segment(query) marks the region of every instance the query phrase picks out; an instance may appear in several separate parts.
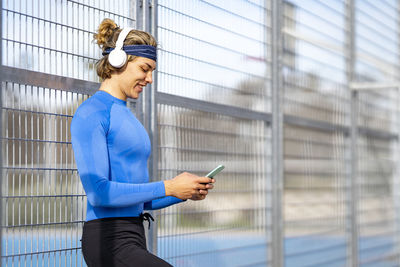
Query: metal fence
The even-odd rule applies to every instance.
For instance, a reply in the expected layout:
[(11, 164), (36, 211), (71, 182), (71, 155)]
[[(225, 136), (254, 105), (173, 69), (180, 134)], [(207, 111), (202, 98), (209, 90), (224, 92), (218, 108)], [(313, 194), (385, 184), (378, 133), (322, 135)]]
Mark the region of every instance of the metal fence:
[(104, 17), (109, 17), (122, 25), (135, 25), (134, 17), (127, 6), (131, 6), (130, 1), (115, 1), (112, 6), (109, 1), (47, 1), (18, 1), (6, 0), (1, 2), (2, 30), (2, 86), (1, 90), (2, 136), (2, 173), (1, 184), (2, 194), (1, 237), (1, 266), (84, 266), (80, 242), (82, 225), (85, 219), (86, 197), (81, 185), (74, 161), (70, 139), (69, 125), (76, 109), (98, 86), (98, 79), (94, 71), (94, 63), (101, 53), (91, 42), (93, 32)]
[(184, 170), (203, 175), (220, 163), (227, 167), (217, 178), (216, 187), (204, 201), (183, 203), (155, 212), (156, 224), (148, 234), (149, 249), (176, 266), (400, 266), (399, 233), (399, 131), (399, 2), (394, 0), (376, 1), (234, 0), (145, 1), (67, 0), (1, 0), (1, 8), (1, 181), (1, 266), (85, 266), (80, 249), (80, 235), (85, 216), (86, 197), (80, 183), (70, 143), (69, 125), (76, 108), (99, 88), (94, 66), (101, 52), (91, 40), (93, 32), (104, 17), (112, 18), (121, 26), (135, 27), (154, 33), (159, 43), (159, 59), (154, 83), (137, 102), (129, 102), (130, 107), (148, 130), (153, 144), (149, 172), (154, 181), (172, 178)]
[[(375, 138), (357, 133), (357, 142), (352, 145), (357, 149), (358, 168), (357, 173), (357, 201), (358, 242), (359, 264), (365, 266), (399, 265), (400, 260), (399, 249), (399, 170), (398, 164), (399, 158), (398, 136), (399, 132), (399, 90), (386, 85), (381, 89), (361, 91), (356, 96), (358, 110), (355, 112), (357, 124), (368, 129), (376, 129), (395, 136), (397, 138)], [(360, 83), (378, 84), (397, 83), (399, 76), (399, 23), (399, 1), (386, 1), (378, 5), (373, 1), (355, 1), (356, 32), (355, 38), (354, 74), (353, 81)]]
[(283, 69), (284, 97), (284, 115), (302, 117), (285, 122), (284, 135), (285, 188), (283, 199), (285, 239), (288, 245), (284, 257), (287, 266), (345, 266), (352, 256), (346, 251), (352, 240), (347, 239), (346, 224), (348, 215), (350, 186), (347, 182), (351, 179), (350, 168), (350, 139), (343, 127), (349, 126), (349, 91), (346, 80), (346, 32), (347, 24), (345, 1), (316, 1), (306, 4), (299, 1), (292, 1), (285, 4), (283, 29), (284, 35)]
[(217, 187), (206, 201), (188, 203), (168, 208), (160, 212), (158, 218), (158, 254), (176, 266), (260, 266), (265, 266), (270, 260), (267, 252), (271, 246), (271, 221), (267, 222), (267, 218), (271, 218), (271, 169), (268, 163), (271, 159), (271, 129), (267, 121), (268, 117), (256, 112), (270, 112), (270, 92), (266, 88), (270, 74), (265, 59), (268, 53), (266, 35), (268, 30), (266, 14), (269, 9), (265, 4), (239, 1), (227, 5), (225, 1), (173, 1), (163, 0), (158, 2), (158, 14), (157, 35), (161, 46), (160, 53), (162, 63), (158, 66), (157, 100), (159, 144), (158, 177), (172, 177), (185, 170), (202, 175), (219, 164), (223, 164), (227, 167), (217, 178)]

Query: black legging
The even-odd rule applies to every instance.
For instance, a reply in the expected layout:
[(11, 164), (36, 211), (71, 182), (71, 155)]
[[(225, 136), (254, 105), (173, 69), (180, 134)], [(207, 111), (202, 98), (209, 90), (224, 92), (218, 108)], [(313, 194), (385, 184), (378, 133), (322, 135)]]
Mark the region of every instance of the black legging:
[(147, 251), (146, 242), (143, 224), (143, 218), (133, 217), (127, 218), (103, 218), (85, 222), (83, 227), (82, 242), (82, 251), (86, 264), (90, 267), (169, 267), (173, 266)]

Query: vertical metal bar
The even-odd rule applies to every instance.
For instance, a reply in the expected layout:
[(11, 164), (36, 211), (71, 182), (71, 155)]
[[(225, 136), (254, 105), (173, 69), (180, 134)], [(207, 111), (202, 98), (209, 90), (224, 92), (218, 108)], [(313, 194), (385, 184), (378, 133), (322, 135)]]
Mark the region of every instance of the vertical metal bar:
[[(393, 173), (391, 179), (391, 191), (394, 210), (394, 214), (393, 225), (395, 235), (393, 237), (394, 244), (393, 245), (393, 249), (396, 253), (393, 261), (398, 265), (395, 266), (400, 266), (399, 249), (399, 205), (400, 202), (398, 198), (399, 196), (399, 187), (398, 189), (399, 181), (400, 168), (397, 163), (393, 165)], [(392, 115), (392, 122), (395, 126), (393, 131), (400, 137), (399, 125), (400, 127), (399, 120), (399, 110), (400, 98), (399, 89), (397, 89), (395, 93), (395, 104), (394, 111)], [(400, 148), (398, 139), (390, 141), (393, 143), (389, 148), (393, 156), (393, 162), (398, 163), (400, 158), (399, 156), (400, 152), (399, 148)], [(397, 10), (397, 14), (399, 15), (399, 10)]]
[[(34, 231), (35, 235), (35, 252), (39, 251), (40, 247), (39, 234), (40, 227), (39, 226), (39, 216), (38, 216), (40, 208), (40, 182), (39, 184), (40, 178), (40, 172), (39, 168), (41, 167), (42, 160), (40, 157), (40, 121), (41, 115), (37, 114), (35, 122), (36, 141), (34, 144), (35, 148), (34, 152), (34, 156), (36, 160), (34, 167), (35, 167), (34, 173), (35, 179), (35, 183), (34, 187), (35, 191), (35, 198), (34, 209), (35, 213), (33, 217), (33, 223), (35, 226), (36, 231)], [(40, 105), (41, 101), (40, 92), (40, 87), (36, 87), (36, 93), (35, 91), (37, 103), (35, 107), (35, 111), (40, 112)], [(37, 252), (35, 261), (39, 262), (39, 255)]]
[[(31, 29), (30, 39), (33, 44), (35, 43), (34, 36), (34, 30), (35, 18), (33, 17), (32, 16), (31, 21), (31, 26), (30, 31)], [(35, 68), (35, 57), (33, 56), (31, 56), (31, 69), (34, 70)], [(34, 17), (34, 3), (31, 3), (32, 13), (32, 14)], [(32, 45), (30, 51), (31, 54), (34, 55), (34, 46)], [(27, 30), (26, 28), (27, 32), (28, 32), (28, 27)]]
[[(28, 192), (28, 144), (30, 137), (29, 139), (28, 130), (28, 116), (32, 116), (27, 112), (25, 112), (24, 125), (25, 130), (24, 135), (24, 149), (25, 153), (24, 154), (25, 160), (24, 169), (25, 167), (24, 178), (24, 200), (23, 204), (24, 210), (24, 222), (22, 222), (26, 225), (28, 224), (27, 217)], [(24, 85), (25, 91), (25, 103), (23, 108), (26, 110), (29, 110), (28, 105), (29, 102), (32, 102), (28, 93), (27, 84), (25, 87)], [(26, 228), (24, 229), (25, 235), (25, 242), (24, 253), (28, 253), (27, 247), (28, 241), (28, 232)], [(27, 256), (24, 257), (25, 267), (27, 263)]]
[[(32, 203), (28, 199), (28, 194), (31, 192), (28, 192), (28, 170), (25, 173), (25, 204), (24, 202), (25, 208), (25, 225), (29, 224), (28, 219), (27, 221), (28, 216), (27, 215), (28, 203)], [(30, 93), (28, 98), (28, 96), (27, 85), (25, 88), (25, 92), (26, 96), (25, 109), (28, 110), (29, 102), (32, 103), (32, 85), (30, 88)], [(28, 124), (27, 122), (28, 118), (28, 113), (26, 113), (25, 118), (25, 138), (26, 140), (31, 139), (33, 139), (31, 135), (29, 139), (28, 137)], [(28, 169), (28, 156), (29, 158), (28, 152), (28, 148), (29, 146), (28, 141), (25, 141), (25, 156), (26, 162), (25, 167)], [(28, 38), (27, 28), (28, 22), (28, 18), (29, 17), (25, 16), (25, 20), (24, 27), (25, 35), (24, 37), (27, 43), (29, 43)], [(28, 231), (29, 230), (25, 229), (25, 253), (29, 252), (28, 251), (27, 249), (28, 245)], [(25, 53), (27, 56), (28, 52), (28, 46), (26, 43), (25, 48)], [(27, 12), (28, 6), (27, 8), (26, 0), (24, 4), (25, 8), (25, 13), (29, 13)], [(26, 57), (24, 66), (28, 66), (28, 60)], [(25, 267), (27, 264), (28, 260), (28, 256), (26, 256), (25, 259)], [(20, 1), (20, 5), (22, 6), (22, 1)], [(29, 159), (32, 160), (32, 157)]]
[(283, 173), (283, 154), (282, 150), (283, 144), (283, 127), (282, 100), (282, 82), (281, 67), (282, 23), (282, 10), (283, 4), (281, 0), (272, 0), (271, 13), (272, 11), (271, 24), (272, 29), (271, 38), (271, 54), (272, 60), (271, 65), (272, 105), (272, 251), (271, 266), (278, 267), (284, 266), (283, 249), (283, 232), (284, 228), (283, 224), (282, 211)]
[[(271, 184), (269, 184), (268, 179), (270, 179), (268, 176), (269, 171), (268, 169), (269, 165), (264, 162), (265, 164), (261, 171), (266, 173), (264, 177), (260, 177), (260, 188), (266, 189), (265, 190), (265, 195), (264, 199), (266, 208), (264, 212), (264, 218), (261, 214), (260, 219), (261, 221), (260, 228), (262, 228), (264, 224), (266, 238), (266, 246), (267, 250), (265, 256), (266, 254), (266, 266), (270, 262), (273, 257), (272, 254), (272, 246), (268, 245), (273, 243), (269, 240), (273, 240), (271, 238), (272, 231), (269, 228), (271, 224), (270, 222), (271, 218), (271, 195), (267, 193), (271, 190)], [(267, 59), (268, 55), (272, 52), (268, 46), (268, 44), (271, 40), (268, 39), (269, 34), (268, 27), (265, 27), (264, 38), (265, 43), (264, 52), (265, 63), (266, 65), (270, 64)], [(270, 5), (270, 1), (266, 0), (264, 3), (264, 25), (270, 25), (271, 21), (271, 16), (269, 15)], [(265, 153), (269, 154), (268, 153), (271, 148), (272, 138), (270, 142), (266, 141), (265, 144)], [(270, 77), (269, 68), (266, 69), (265, 77)], [(267, 128), (271, 127), (271, 124), (267, 124), (263, 121), (263, 127)], [(265, 179), (265, 188), (263, 186), (262, 179)], [(266, 83), (272, 83), (272, 80), (266, 80)], [(267, 134), (262, 129), (260, 134)], [(269, 84), (266, 84), (265, 88), (269, 88)], [(267, 155), (264, 160), (268, 158)], [(265, 221), (263, 225), (262, 220)], [(271, 110), (267, 111), (271, 113)]]
[[(58, 137), (58, 117), (58, 96), (60, 91), (54, 89), (54, 100), (52, 99), (50, 100), (54, 102), (52, 113), (53, 113), (53, 123), (54, 133), (53, 131), (54, 137), (50, 140), (56, 142), (53, 144), (54, 148), (54, 154), (52, 158), (53, 162), (52, 161), (51, 167), (55, 166), (54, 167), (54, 178), (49, 177), (53, 182), (53, 186), (52, 190), (54, 193), (53, 210), (54, 214), (52, 223), (54, 223), (53, 228), (54, 226), (54, 250), (57, 250), (58, 239), (61, 239), (61, 236), (58, 236), (58, 232), (58, 228), (55, 224), (57, 223), (57, 209), (59, 204), (60, 198), (57, 197), (58, 180), (58, 176), (60, 173), (58, 164), (58, 143), (57, 145)], [(54, 253), (54, 266), (59, 260), (57, 260), (57, 253)], [(53, 194), (50, 190), (49, 195)], [(50, 197), (48, 202), (51, 202)], [(61, 255), (61, 253), (58, 254)]]
[[(399, 194), (400, 190), (399, 189), (399, 181), (400, 167), (395, 163), (395, 171), (393, 177), (392, 189), (393, 191), (395, 214), (395, 229), (396, 233), (395, 238), (395, 251), (397, 251), (396, 260), (396, 264), (400, 266), (400, 230), (400, 214), (399, 209), (400, 205)], [(394, 120), (396, 127), (395, 127), (397, 135), (400, 136), (400, 114), (399, 110), (400, 104), (400, 88), (397, 88), (396, 95), (395, 111)], [(395, 162), (399, 162), (400, 156), (400, 140), (398, 139), (394, 141), (395, 143)], [(397, 34), (399, 38), (400, 36), (400, 2), (397, 0)], [(397, 46), (398, 50), (398, 56), (397, 60), (398, 64), (397, 69), (400, 70), (400, 41)]]
[[(156, 155), (158, 146), (156, 142), (157, 138), (154, 126), (157, 122), (154, 112), (154, 104), (155, 86), (154, 88), (155, 80), (152, 85), (148, 85), (147, 89), (142, 93), (142, 97), (137, 102), (137, 106), (136, 110), (138, 118), (141, 120), (149, 135), (152, 146), (152, 153), (148, 163), (150, 180), (154, 181), (157, 173), (157, 157)], [(150, 22), (154, 17), (154, 10), (152, 10), (153, 3), (149, 0), (139, 0), (136, 4), (136, 15), (137, 29), (139, 29), (150, 33), (154, 35), (154, 29), (150, 28), (151, 22)], [(156, 221), (148, 233), (148, 242), (149, 251), (155, 254), (157, 253), (156, 232), (157, 226)]]
[[(43, 142), (42, 148), (43, 158), (43, 169), (41, 179), (42, 187), (41, 185), (42, 195), (44, 196), (46, 191), (45, 186), (46, 182), (45, 177), (48, 177), (47, 172), (49, 172), (50, 171), (46, 170), (47, 165), (48, 167), (47, 160), (49, 156), (48, 154), (47, 143)], [(41, 220), (43, 225), (43, 232), (41, 236), (39, 233), (39, 238), (42, 237), (42, 249), (45, 250), (46, 245), (46, 241), (45, 237), (47, 236), (47, 226), (45, 207), (45, 198), (41, 196), (41, 211), (43, 215)], [(43, 114), (42, 133), (42, 141), (47, 140), (46, 126), (47, 124), (47, 115)], [(47, 106), (48, 104), (46, 100), (46, 89), (42, 87), (42, 96), (44, 105), (42, 107), (42, 112), (45, 113), (47, 110)], [(41, 256), (42, 261), (45, 262), (45, 254), (42, 253)]]
[[(143, 30), (145, 31), (144, 18), (144, 8), (145, 10), (144, 4), (145, 0), (138, 0), (135, 2), (136, 8), (136, 14), (135, 12), (136, 20), (136, 29)], [(143, 112), (144, 108), (144, 104), (143, 102), (146, 95), (146, 90), (142, 93), (142, 97), (137, 100), (136, 103), (136, 108), (135, 113), (136, 111), (136, 116), (143, 124), (144, 120), (144, 116)]]
[[(50, 142), (53, 138), (52, 126), (53, 112), (53, 104), (52, 93), (54, 89), (49, 88), (48, 91), (48, 107), (47, 112), (49, 113), (47, 116), (47, 120), (46, 124), (45, 129), (47, 136), (44, 140), (45, 140), (47, 149), (46, 148), (46, 153), (48, 156), (46, 163), (47, 163), (46, 168), (49, 168), (48, 173), (45, 180), (47, 183), (46, 189), (44, 192), (44, 205), (47, 209), (48, 215), (47, 219), (48, 235), (44, 237), (46, 237), (49, 248), (53, 247), (52, 246), (52, 239), (56, 239), (52, 235), (53, 231), (52, 230), (53, 225), (52, 224), (52, 206), (55, 205), (50, 199), (49, 195), (51, 195), (53, 186), (52, 181), (52, 176), (55, 171), (52, 165), (53, 160), (54, 156), (52, 149), (52, 143)], [(47, 259), (50, 264), (52, 258), (54, 258), (54, 253), (50, 253), (47, 255)]]
[[(8, 222), (8, 210), (9, 210), (8, 206), (9, 202), (7, 198), (1, 200), (2, 204), (1, 211), (1, 225), (5, 228), (6, 236), (8, 236)], [(2, 86), (4, 86), (0, 91), (1, 105), (3, 108), (9, 105), (7, 101), (8, 97), (8, 92), (7, 83), (4, 81), (2, 81)], [(1, 184), (1, 188), (4, 188), (4, 194), (6, 197), (9, 193), (9, 189), (8, 176), (9, 170), (2, 170), (1, 175), (2, 179)], [(5, 144), (5, 154), (1, 153), (2, 160), (1, 161), (1, 167), (5, 166), (9, 166), (10, 159), (9, 148), (9, 140)], [(1, 136), (5, 138), (9, 137), (9, 127), (8, 129), (9, 122), (8, 118), (9, 116), (9, 112), (3, 112), (1, 108), (1, 112), (4, 117), (4, 121), (2, 115), (0, 118), (2, 125), (8, 125), (3, 129), (5, 129), (4, 135)], [(4, 247), (0, 248), (5, 251), (7, 256), (8, 246), (7, 241)], [(3, 235), (3, 231), (0, 229), (0, 235)], [(1, 196), (3, 196), (3, 192), (0, 192)], [(4, 145), (0, 141), (1, 146)], [(4, 204), (4, 209), (2, 208)], [(4, 261), (7, 262), (7, 260)]]
[[(348, 266), (352, 266), (354, 267), (358, 266), (358, 216), (357, 212), (358, 202), (358, 152), (357, 148), (358, 132), (357, 122), (358, 118), (358, 92), (356, 91), (351, 92), (350, 111), (350, 176), (347, 180), (347, 189), (348, 208), (346, 228), (347, 229), (348, 251)], [(348, 84), (354, 80), (355, 60), (355, 0), (347, 0), (346, 10), (347, 16), (347, 49), (347, 78)]]
[(357, 144), (358, 136), (357, 122), (358, 114), (358, 92), (354, 91), (351, 94), (351, 100), (350, 105), (351, 113), (350, 140), (351, 144), (350, 149), (351, 156), (350, 177), (349, 181), (350, 185), (350, 193), (349, 198), (350, 212), (349, 217), (350, 221), (348, 225), (350, 239), (349, 246), (350, 244), (350, 266), (354, 267), (358, 266), (358, 216), (357, 212), (358, 204), (358, 152)]
[(136, 29), (142, 30), (144, 28), (143, 21), (143, 5), (145, 0), (137, 0), (136, 2), (135, 0), (136, 10), (135, 16), (136, 24)]
[[(397, 265), (400, 266), (400, 214), (399, 210), (400, 204), (399, 194), (400, 190), (399, 188), (400, 166), (397, 164), (395, 164), (395, 170), (393, 178), (393, 183), (392, 190), (394, 191), (393, 195), (394, 199), (395, 217), (395, 228), (396, 232), (395, 239), (395, 251), (397, 251), (396, 260)], [(397, 89), (396, 96), (396, 112), (395, 117), (396, 129), (397, 135), (400, 136), (400, 114), (399, 110), (400, 104), (400, 89)], [(395, 157), (396, 161), (394, 162), (399, 162), (400, 158), (400, 142), (398, 138), (395, 142)], [(399, 17), (400, 19), (400, 14), (398, 11)]]
[[(11, 186), (10, 192), (8, 192), (7, 196), (14, 195), (15, 181), (15, 169), (11, 171), (11, 175), (12, 175), (10, 180)], [(11, 201), (10, 199), (10, 204), (11, 214), (9, 220), (12, 224), (13, 225), (15, 224), (14, 219), (14, 213), (15, 215), (14, 208), (14, 199), (12, 199)], [(12, 112), (11, 121), (12, 135), (11, 137), (15, 138), (15, 111)], [(15, 140), (13, 140), (12, 143), (11, 152), (12, 158), (11, 163), (14, 168), (15, 164)], [(14, 255), (15, 240), (13, 238), (12, 242), (12, 246), (10, 249)], [(10, 93), (13, 94), (14, 92), (14, 84), (10, 82)], [(11, 108), (15, 108), (15, 104), (13, 101), (9, 101), (12, 103), (9, 105), (13, 107)], [(12, 265), (14, 261), (14, 257), (12, 257)], [(13, 230), (10, 226), (10, 231), (13, 232)]]
[[(158, 128), (157, 103), (156, 104), (157, 84), (157, 73), (156, 69), (153, 73), (153, 82), (148, 90), (150, 90), (149, 109), (149, 130), (151, 141), (152, 147), (152, 151), (149, 163), (149, 173), (150, 177), (154, 180), (159, 180), (158, 165), (158, 133), (159, 135)], [(153, 0), (150, 6), (149, 29), (150, 32), (155, 38), (157, 41), (157, 20), (158, 16), (157, 12), (158, 0)], [(157, 234), (158, 226), (157, 222), (159, 217), (155, 216), (156, 220), (155, 220), (152, 228), (149, 232), (149, 249), (153, 254), (157, 255)], [(154, 216), (159, 214), (158, 211)]]
[[(67, 181), (67, 173), (64, 179), (65, 169), (68, 169), (67, 165), (65, 161), (64, 147), (64, 143), (67, 139), (63, 136), (66, 136), (66, 128), (67, 128), (65, 123), (66, 117), (61, 116), (59, 124), (60, 124), (60, 138), (63, 143), (59, 145), (60, 151), (59, 149), (60, 157), (60, 169), (61, 167), (60, 176), (60, 189), (61, 187), (60, 193), (62, 196), (60, 199), (60, 222), (64, 222), (69, 223), (66, 212), (68, 206), (67, 202), (68, 198), (65, 196), (69, 194), (66, 191), (66, 187), (63, 180)], [(70, 224), (65, 224), (65, 227), (63, 227), (64, 232), (61, 232), (62, 239), (60, 241), (60, 249), (63, 248), (63, 244), (65, 241), (65, 248), (68, 248), (68, 228)], [(64, 105), (66, 92), (61, 91), (61, 114), (67, 115), (67, 111)], [(64, 265), (60, 259), (60, 266), (67, 266), (67, 261), (66, 261), (68, 253), (67, 251), (64, 251)], [(64, 214), (62, 213), (64, 209)]]
[[(17, 142), (18, 146), (18, 161), (17, 159), (18, 165), (18, 189), (14, 191), (14, 196), (22, 196), (21, 195), (21, 184), (22, 162), (22, 129), (21, 131), (22, 125), (22, 118), (21, 120), (22, 108), (21, 104), (22, 94), (21, 86), (22, 85), (18, 84), (18, 97), (19, 95), (17, 110), (18, 108), (18, 122), (17, 126), (18, 130), (18, 134), (17, 138), (21, 139)], [(22, 201), (20, 197), (16, 199), (17, 204), (18, 216), (16, 222), (19, 225), (21, 225), (21, 201)], [(18, 254), (22, 254), (21, 247), (21, 242), (22, 238), (21, 229), (17, 230), (19, 237), (17, 243), (17, 248)], [(18, 265), (20, 266), (21, 261), (21, 257), (19, 255), (17, 258)]]
[(2, 243), (2, 239), (3, 225), (4, 227), (3, 220), (3, 207), (2, 209), (3, 203), (2, 189), (3, 187), (3, 155), (2, 144), (4, 139), (3, 138), (3, 118), (2, 120), (3, 114), (3, 71), (1, 70), (3, 65), (2, 52), (3, 35), (2, 30), (3, 26), (2, 21), (3, 23), (3, 15), (2, 17), (3, 12), (2, 7), (3, 9), (3, 0), (0, 0), (0, 267), (2, 266), (3, 257), (2, 252), (3, 252)]
[[(30, 244), (32, 254), (34, 252), (33, 247), (34, 249), (33, 236), (33, 224), (34, 224), (33, 220), (34, 214), (33, 216), (34, 194), (33, 190), (34, 184), (34, 163), (36, 159), (35, 160), (34, 153), (34, 125), (33, 123), (34, 119), (34, 115), (32, 115), (31, 118), (30, 128), (31, 146), (30, 144), (31, 149), (30, 158), (31, 162), (30, 166), (31, 170), (30, 189), (30, 197), (31, 195), (30, 202), (30, 222), (29, 222), (31, 226), (30, 229)], [(34, 88), (35, 87), (31, 86), (31, 98), (30, 109), (32, 112), (36, 110), (34, 107), (34, 102), (35, 104), (37, 103), (34, 98)], [(30, 265), (33, 265), (33, 255), (30, 255)]]

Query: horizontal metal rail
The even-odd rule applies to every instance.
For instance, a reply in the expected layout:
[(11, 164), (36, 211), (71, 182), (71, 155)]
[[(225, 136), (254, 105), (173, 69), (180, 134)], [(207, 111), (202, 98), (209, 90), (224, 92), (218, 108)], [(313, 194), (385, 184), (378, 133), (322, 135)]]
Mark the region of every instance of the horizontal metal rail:
[(197, 252), (193, 253), (183, 254), (175, 256), (167, 257), (164, 259), (170, 259), (186, 257), (209, 254), (217, 252), (224, 252), (240, 250), (247, 248), (263, 247), (271, 243), (269, 242), (265, 243), (252, 244), (240, 246), (228, 248), (219, 249), (215, 250), (216, 249), (205, 251)]
[(58, 226), (78, 224), (84, 223), (86, 221), (80, 220), (78, 221), (60, 222), (52, 222), (33, 224), (29, 224), (11, 225), (3, 225), (2, 228), (6, 229), (25, 228), (41, 227), (52, 226)]
[(164, 149), (175, 150), (183, 152), (192, 152), (198, 154), (203, 153), (215, 155), (225, 155), (230, 156), (228, 155), (234, 156), (232, 155), (239, 156), (254, 157), (258, 157), (267, 156), (266, 154), (258, 153), (239, 152), (225, 151), (217, 150), (203, 149), (199, 149), (180, 147), (165, 147), (161, 146), (160, 149)]
[(60, 50), (55, 49), (47, 47), (34, 44), (28, 43), (23, 42), (10, 39), (3, 38), (3, 41), (15, 43), (16, 44), (29, 46), (33, 48), (42, 49), (47, 51), (50, 52), (58, 53), (70, 56), (77, 57), (89, 60), (95, 61), (98, 59), (78, 54)]
[(74, 194), (63, 195), (59, 194), (61, 195), (37, 195), (15, 196), (9, 195), (11, 196), (3, 196), (4, 199), (26, 199), (43, 198), (63, 198), (80, 197), (86, 197), (86, 194), (78, 194), (72, 195)]
[(208, 61), (207, 61), (192, 57), (177, 53), (159, 48), (158, 51), (172, 55), (176, 57), (178, 57), (198, 63), (200, 63), (214, 67), (224, 70), (234, 72), (242, 75), (246, 75), (246, 77), (250, 77), (259, 79), (261, 80), (266, 78), (263, 76), (254, 74), (250, 72), (246, 72), (239, 69), (218, 64)]
[[(192, 82), (199, 83), (199, 84), (208, 86), (220, 89), (228, 90), (232, 92), (242, 93), (243, 91), (237, 88), (232, 87), (219, 84), (191, 78), (189, 77), (182, 76), (178, 76), (178, 75), (163, 71), (164, 70), (158, 70), (158, 75), (164, 75), (168, 76), (182, 80), (186, 80)], [(252, 96), (259, 96), (267, 98), (270, 98), (267, 95), (259, 93), (260, 94), (254, 93), (252, 93)], [(268, 78), (265, 78), (265, 80), (268, 80)]]
[[(210, 210), (198, 211), (199, 210), (191, 211), (185, 211), (169, 212), (164, 214), (164, 216), (174, 216), (179, 215), (198, 214), (203, 214), (221, 212), (238, 212), (249, 211), (266, 210), (270, 210), (270, 208), (266, 207), (259, 207), (255, 208), (249, 208), (223, 209)], [(254, 191), (249, 191), (249, 193), (253, 192)]]
[(71, 0), (67, 0), (67, 2), (68, 2), (79, 5), (85, 7), (89, 9), (91, 9), (95, 10), (99, 12), (103, 12), (121, 18), (132, 21), (135, 21), (135, 19), (130, 17), (123, 16), (123, 15), (111, 12), (108, 10), (101, 9), (96, 7), (92, 6), (76, 1)]
[(236, 267), (251, 267), (263, 265), (263, 266), (267, 265), (265, 266), (272, 266), (269, 264), (273, 261), (271, 260), (262, 260), (264, 261), (259, 261), (248, 264), (243, 265), (239, 265)]
[(21, 84), (26, 84), (31, 86), (35, 86), (62, 90), (70, 92), (88, 95), (93, 95), (98, 89), (100, 85), (99, 83), (82, 80), (61, 76), (49, 74), (17, 68), (2, 66), (0, 71), (2, 72), (3, 76), (3, 81), (13, 82)]
[(20, 138), (2, 137), (4, 138), (0, 138), (2, 140), (14, 142), (14, 141), (19, 142), (31, 142), (38, 143), (55, 144), (62, 144), (67, 145), (71, 144), (71, 142), (61, 141), (46, 140), (38, 139), (32, 139)]
[(39, 251), (35, 252), (18, 254), (6, 255), (2, 256), (3, 259), (7, 260), (7, 258), (21, 257), (25, 257), (42, 254), (57, 253), (76, 250), (81, 250), (81, 247), (76, 247), (74, 248), (66, 248), (53, 250)]
[(264, 42), (245, 35), (226, 28), (225, 27), (214, 24), (207, 21), (202, 20), (193, 16), (189, 15), (173, 9), (169, 7), (165, 6), (161, 4), (158, 4), (158, 6), (168, 10), (172, 12), (188, 18), (201, 23), (223, 31), (243, 38), (247, 40), (248, 41), (250, 40), (255, 42), (263, 44)]
[(339, 256), (332, 259), (324, 260), (316, 262), (318, 263), (303, 265), (298, 266), (300, 267), (313, 267), (328, 266), (326, 265), (331, 264), (340, 261), (345, 261), (347, 260), (347, 256), (345, 255), (343, 256)]
[[(163, 235), (158, 235), (158, 239), (174, 237), (179, 237), (199, 235), (213, 233), (219, 233), (221, 232), (234, 230), (236, 231), (241, 230), (245, 230), (258, 229), (258, 226), (253, 226), (251, 227), (231, 227), (215, 228), (207, 230), (199, 231), (195, 232), (183, 233), (167, 234)], [(268, 224), (268, 225), (265, 226), (269, 228), (272, 226)]]
[[(5, 81), (47, 88), (57, 89), (70, 92), (89, 95), (93, 95), (98, 89), (100, 85), (99, 83), (44, 73), (5, 66), (2, 66), (1, 70)], [(271, 123), (271, 114), (222, 104), (212, 103), (206, 101), (193, 99), (185, 97), (158, 92), (156, 98), (157, 103), (185, 108), (199, 111), (215, 113), (232, 117), (253, 120), (259, 120)], [(332, 123), (303, 118), (291, 115), (284, 115), (284, 122), (287, 124), (297, 126), (310, 128), (322, 131), (333, 132), (342, 132), (349, 135), (349, 127)], [(360, 135), (364, 135), (370, 137), (387, 140), (397, 140), (398, 136), (392, 133), (372, 129), (364, 127), (359, 127)], [(69, 117), (71, 115), (62, 115)]]
[(160, 123), (157, 125), (160, 127), (169, 127), (181, 130), (196, 131), (196, 133), (201, 133), (215, 135), (220, 135), (232, 137), (241, 137), (250, 138), (253, 140), (271, 140), (271, 137), (265, 136), (255, 135), (248, 133), (245, 134), (232, 132), (226, 132), (222, 131), (212, 130), (201, 128), (189, 127), (176, 124), (176, 125), (172, 124)]
[(33, 170), (40, 171), (56, 171), (60, 172), (61, 171), (74, 172), (76, 171), (77, 173), (77, 169), (73, 168), (54, 168), (36, 167), (19, 167), (3, 166), (3, 169), (10, 170), (20, 170), (35, 171)]
[(322, 252), (329, 251), (333, 249), (342, 248), (347, 246), (347, 244), (345, 241), (342, 243), (321, 247), (319, 246), (314, 249), (307, 249), (292, 253), (287, 253), (286, 252), (285, 257), (294, 257), (303, 256), (308, 254), (312, 254), (318, 252)]
[(245, 119), (252, 120), (258, 120), (270, 122), (271, 120), (271, 114), (253, 111), (241, 108), (221, 104), (211, 103), (206, 101), (193, 99), (185, 97), (163, 93), (158, 92), (156, 96), (156, 100), (158, 104), (162, 104), (180, 107), (195, 110), (206, 112), (216, 113), (227, 116)]
[(187, 35), (183, 33), (179, 32), (173, 30), (162, 26), (158, 26), (158, 29), (166, 31), (183, 37), (186, 38), (190, 39), (191, 41), (195, 41), (199, 43), (208, 45), (216, 48), (223, 49), (224, 51), (233, 53), (237, 55), (244, 56), (251, 56), (247, 54), (242, 52), (242, 51), (237, 50), (224, 46), (204, 40)]
[(53, 116), (60, 117), (72, 118), (73, 117), (72, 115), (68, 115), (57, 113), (46, 112), (36, 111), (22, 109), (18, 109), (14, 108), (3, 107), (2, 109), (8, 111), (24, 113), (34, 114), (41, 115)]
[(270, 29), (271, 27), (267, 25), (261, 23), (257, 21), (250, 19), (239, 14), (234, 12), (232, 12), (219, 6), (208, 2), (203, 0), (198, 0), (204, 4), (210, 6), (223, 12), (228, 13), (228, 14), (249, 22), (254, 23), (254, 24), (264, 28), (268, 28)]
[[(68, 28), (72, 30), (78, 31), (91, 34), (94, 34), (95, 32), (88, 31), (80, 28), (74, 27), (69, 25), (63, 24), (53, 21), (34, 16), (16, 11), (8, 9), (4, 9), (3, 7), (2, 11), (9, 12), (17, 15), (22, 16), (29, 18), (34, 19), (41, 21), (42, 21), (45, 23), (53, 24), (58, 26)], [(4, 39), (2, 40), (8, 40), (6, 39), (2, 38)], [(10, 40), (8, 41), (13, 41), (11, 40)], [(48, 49), (47, 47), (46, 49)]]

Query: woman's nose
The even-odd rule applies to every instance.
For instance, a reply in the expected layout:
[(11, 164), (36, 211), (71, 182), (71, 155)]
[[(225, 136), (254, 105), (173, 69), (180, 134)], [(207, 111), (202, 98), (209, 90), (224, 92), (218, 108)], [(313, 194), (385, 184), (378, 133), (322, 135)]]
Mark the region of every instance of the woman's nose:
[(145, 81), (149, 83), (152, 83), (153, 81), (152, 76), (152, 72), (151, 71), (147, 73), (149, 74), (146, 75), (146, 77)]

